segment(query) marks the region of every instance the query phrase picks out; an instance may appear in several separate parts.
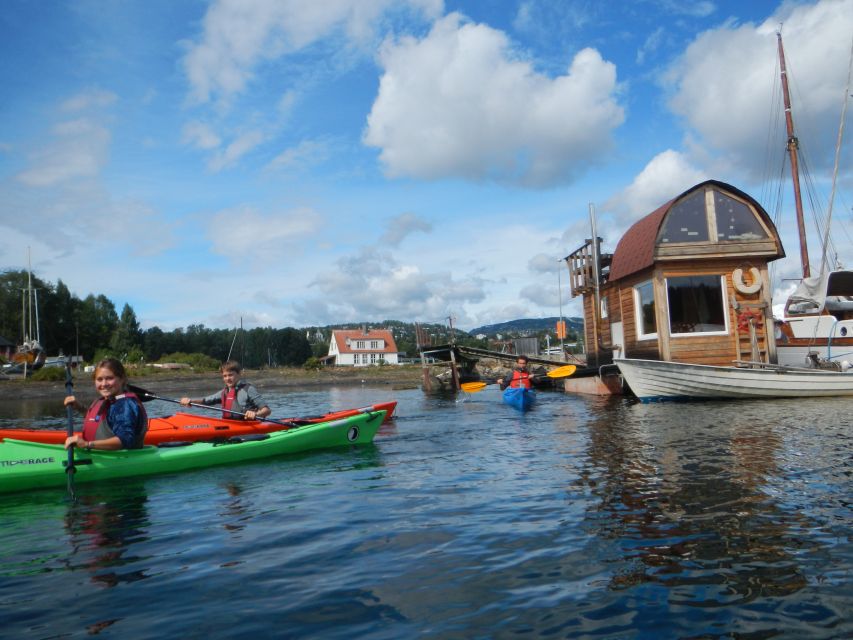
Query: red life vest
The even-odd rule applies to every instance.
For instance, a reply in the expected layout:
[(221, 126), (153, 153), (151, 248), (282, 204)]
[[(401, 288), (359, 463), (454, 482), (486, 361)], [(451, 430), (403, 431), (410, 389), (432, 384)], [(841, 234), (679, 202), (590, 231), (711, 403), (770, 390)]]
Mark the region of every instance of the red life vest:
[(530, 372), (524, 371), (514, 370), (512, 377), (508, 386), (512, 388), (524, 388), (529, 389), (533, 387), (530, 379)]
[(87, 441), (91, 441), (95, 439), (95, 435), (102, 422), (106, 423), (106, 418), (109, 407), (113, 402), (102, 397), (93, 402), (88, 409), (83, 422), (83, 428), (82, 432), (83, 438)]
[(132, 392), (127, 391), (115, 397), (104, 398), (102, 397), (93, 402), (88, 409), (84, 419), (82, 433), (84, 440), (89, 441), (111, 437), (115, 435), (107, 422), (107, 417), (109, 409), (117, 400), (124, 398), (129, 398), (136, 402), (140, 408), (140, 419), (144, 424), (146, 428), (143, 432), (147, 430), (147, 416), (140, 399)]
[(237, 388), (236, 386), (230, 389), (226, 388), (222, 390), (221, 401), (223, 411), (222, 416), (223, 419), (240, 419), (242, 416), (234, 414), (230, 411), (235, 404), (237, 404), (237, 408), (243, 408), (236, 402), (237, 394)]

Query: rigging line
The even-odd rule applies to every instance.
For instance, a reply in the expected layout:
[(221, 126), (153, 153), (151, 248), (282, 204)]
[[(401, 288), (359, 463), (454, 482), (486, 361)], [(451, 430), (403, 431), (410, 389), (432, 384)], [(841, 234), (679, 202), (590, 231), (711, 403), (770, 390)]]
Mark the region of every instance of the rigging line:
[(832, 210), (836, 189), (837, 176), (838, 172), (841, 146), (842, 142), (848, 102), (848, 97), (850, 93), (851, 75), (851, 71), (853, 71), (853, 39), (851, 39), (851, 49), (850, 60), (848, 64), (848, 71), (847, 82), (845, 87), (843, 105), (836, 146), (831, 192), (829, 201), (824, 241), (824, 251), (821, 266), (821, 274), (825, 271), (827, 258), (826, 251), (829, 238), (829, 231), (832, 214)]

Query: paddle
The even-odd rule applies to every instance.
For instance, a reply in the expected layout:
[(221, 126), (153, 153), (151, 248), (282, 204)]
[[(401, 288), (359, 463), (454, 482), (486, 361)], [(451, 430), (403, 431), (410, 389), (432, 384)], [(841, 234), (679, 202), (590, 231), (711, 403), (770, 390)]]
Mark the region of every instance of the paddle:
[[(76, 470), (74, 463), (74, 446), (67, 448), (67, 460), (66, 464), (67, 484), (69, 494), (73, 500), (75, 499), (74, 482), (73, 478)], [(73, 380), (71, 370), (70, 357), (67, 357), (65, 362), (66, 372), (66, 380), (65, 385), (67, 396), (73, 395)], [(67, 417), (67, 436), (70, 437), (74, 435), (74, 427), (73, 420), (74, 408), (72, 404), (66, 405)]]
[[(544, 377), (555, 378), (561, 378), (571, 376), (576, 370), (576, 365), (566, 365), (557, 368), (544, 374), (539, 374), (530, 376), (531, 379)], [(496, 384), (496, 382), (486, 382), (481, 381), (477, 382), (461, 383), (460, 388), (464, 391), (470, 393), (475, 393), (483, 390), (488, 386), (492, 384)]]
[[(127, 388), (138, 396), (144, 401), (147, 399), (154, 399), (178, 404), (182, 404), (179, 400), (158, 396), (138, 386), (128, 384)], [(293, 428), (306, 425), (301, 425), (295, 422), (287, 422), (266, 418), (255, 417), (254, 420), (276, 424), (288, 428)], [(190, 402), (189, 406), (195, 407), (212, 411), (219, 412), (223, 409), (212, 406)], [(228, 413), (241, 416), (246, 417), (245, 413), (229, 410)]]

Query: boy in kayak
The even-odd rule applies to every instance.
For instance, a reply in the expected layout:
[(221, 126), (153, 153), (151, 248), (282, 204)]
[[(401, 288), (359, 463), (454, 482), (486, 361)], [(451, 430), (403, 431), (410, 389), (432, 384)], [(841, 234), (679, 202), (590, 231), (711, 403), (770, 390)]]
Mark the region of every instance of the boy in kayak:
[(197, 400), (186, 397), (180, 398), (180, 403), (184, 406), (189, 406), (191, 403), (209, 405), (221, 404), (223, 409), (222, 418), (227, 419), (244, 419), (252, 420), (270, 416), (271, 410), (253, 385), (240, 379), (241, 365), (235, 361), (227, 361), (220, 367), (225, 388), (221, 391)]
[(127, 375), (121, 362), (114, 358), (105, 358), (96, 365), (93, 377), (95, 388), (100, 397), (93, 402), (87, 410), (72, 394), (66, 397), (64, 403), (85, 414), (82, 433), (67, 437), (65, 444), (66, 449), (72, 446), (89, 450), (95, 449), (106, 450), (133, 449), (141, 448), (148, 425), (147, 415), (140, 399), (133, 393), (127, 390)]
[(528, 369), (529, 358), (525, 355), (519, 355), (512, 373), (507, 379), (501, 378), (497, 379), (497, 382), (500, 386), (501, 390), (511, 387), (516, 388), (520, 387), (530, 389), (532, 385), (530, 379), (531, 375)]

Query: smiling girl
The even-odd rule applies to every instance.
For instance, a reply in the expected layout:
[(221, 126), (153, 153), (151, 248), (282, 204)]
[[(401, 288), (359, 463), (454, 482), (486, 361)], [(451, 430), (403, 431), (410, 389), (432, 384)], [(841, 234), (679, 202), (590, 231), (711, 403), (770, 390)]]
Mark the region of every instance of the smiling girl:
[(142, 448), (148, 422), (146, 412), (139, 398), (131, 392), (126, 390), (127, 375), (121, 362), (114, 358), (105, 358), (96, 365), (93, 377), (95, 388), (99, 396), (87, 409), (72, 395), (67, 396), (64, 402), (66, 406), (70, 405), (85, 415), (82, 433), (66, 438), (65, 447), (75, 446), (85, 449), (115, 450)]

